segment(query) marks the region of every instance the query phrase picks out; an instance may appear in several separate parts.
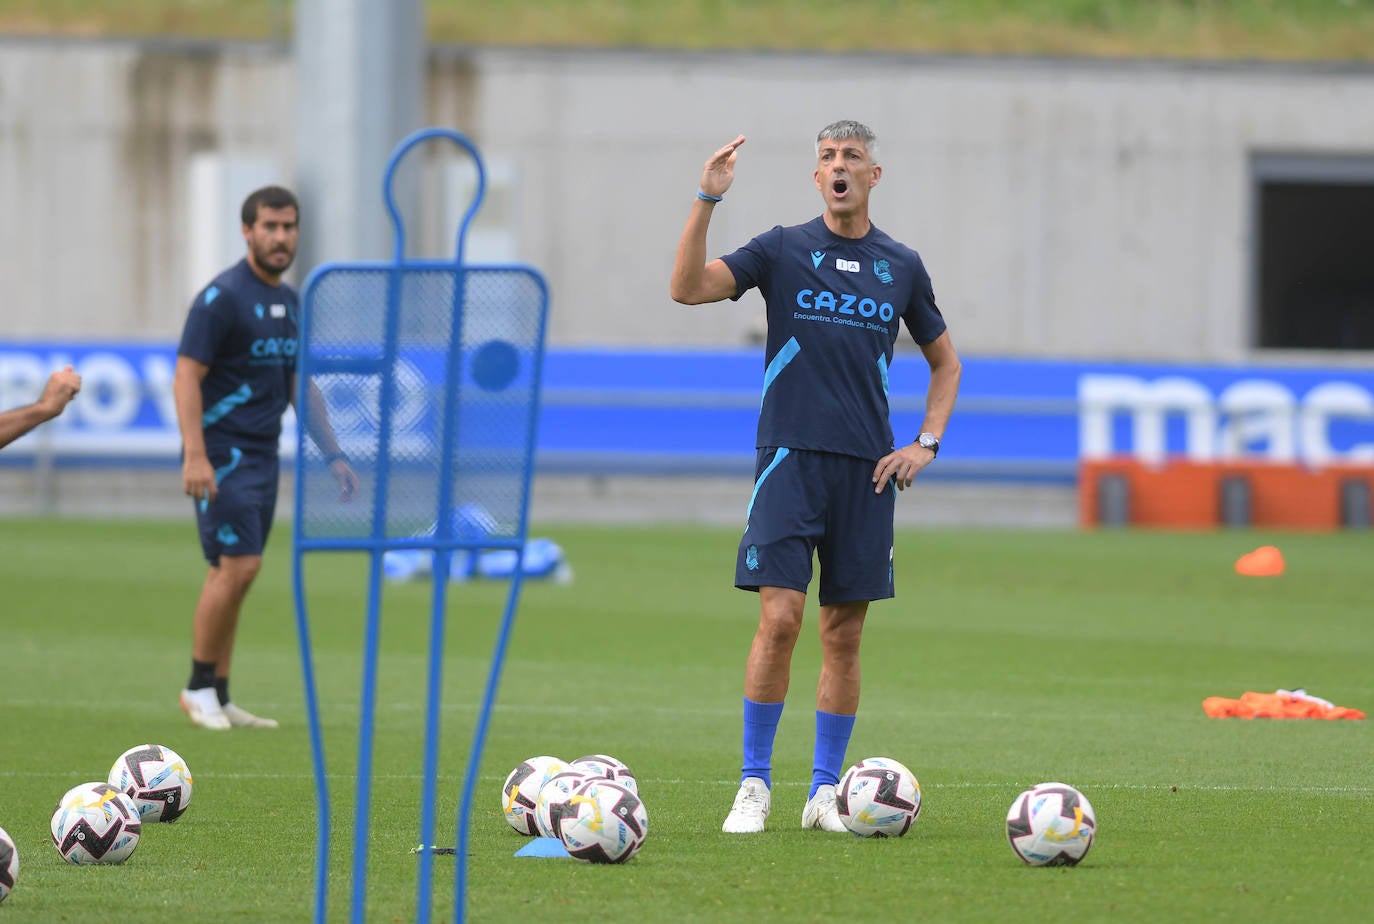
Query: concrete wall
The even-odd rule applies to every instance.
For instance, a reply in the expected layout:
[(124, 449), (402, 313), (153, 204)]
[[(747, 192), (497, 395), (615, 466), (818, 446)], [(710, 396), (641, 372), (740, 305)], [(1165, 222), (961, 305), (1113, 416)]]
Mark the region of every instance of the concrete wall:
[[(512, 178), (513, 251), (546, 272), (553, 292), (552, 339), (561, 344), (734, 345), (759, 336), (762, 304), (753, 294), (736, 305), (683, 309), (666, 298), (673, 252), (706, 155), (738, 132), (746, 133), (734, 188), (717, 211), (708, 249), (722, 254), (773, 224), (806, 221), (821, 209), (811, 177), (815, 130), (835, 118), (859, 118), (879, 131), (885, 174), (872, 206), (875, 223), (923, 253), (958, 346), (965, 352), (1146, 359), (1231, 360), (1250, 356), (1253, 188), (1248, 159), (1258, 153), (1307, 153), (1374, 159), (1374, 106), (1374, 67), (1230, 65), (817, 54), (679, 53), (436, 48), (430, 55), (428, 121), (461, 129)], [(294, 182), (294, 69), (285, 45), (0, 40), (0, 283), (6, 295), (0, 337), (175, 337), (198, 279), (188, 270), (188, 178), (192, 156), (206, 151), (278, 164), (286, 182)], [(438, 229), (431, 200), (419, 249), (432, 255), (451, 253), (451, 228)]]
[(217, 150), (274, 160), (286, 171), (291, 161), (292, 70), (281, 52), (265, 47), (71, 42), (11, 39), (0, 41), (0, 285), (5, 297), (0, 336), (164, 338), (178, 333), (192, 294), (202, 284), (183, 277), (188, 260), (187, 185), (191, 159), (198, 153)]

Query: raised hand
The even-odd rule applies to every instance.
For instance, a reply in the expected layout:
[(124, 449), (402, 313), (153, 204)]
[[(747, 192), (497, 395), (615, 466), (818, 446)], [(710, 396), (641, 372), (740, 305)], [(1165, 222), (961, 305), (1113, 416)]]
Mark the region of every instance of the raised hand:
[(43, 407), (50, 417), (56, 417), (61, 413), (81, 389), (81, 378), (69, 364), (63, 369), (52, 373), (38, 402)]
[(704, 168), (700, 188), (702, 192), (712, 196), (723, 196), (733, 182), (734, 168), (738, 149), (745, 141), (745, 136), (741, 134), (735, 139), (715, 152), (707, 161)]

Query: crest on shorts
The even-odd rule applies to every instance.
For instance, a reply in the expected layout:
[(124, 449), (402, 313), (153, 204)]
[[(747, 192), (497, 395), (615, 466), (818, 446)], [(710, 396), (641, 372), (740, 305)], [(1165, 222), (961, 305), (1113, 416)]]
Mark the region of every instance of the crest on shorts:
[(759, 563), (757, 546), (752, 544), (746, 549), (745, 560), (746, 568), (750, 571), (757, 571), (759, 567)]

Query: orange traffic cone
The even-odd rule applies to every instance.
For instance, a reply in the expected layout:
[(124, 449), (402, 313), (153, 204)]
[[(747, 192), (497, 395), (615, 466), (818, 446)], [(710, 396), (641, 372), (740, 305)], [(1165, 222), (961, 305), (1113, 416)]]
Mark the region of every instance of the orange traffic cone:
[(1241, 556), (1235, 563), (1235, 570), (1237, 574), (1244, 576), (1278, 576), (1284, 573), (1285, 563), (1282, 555), (1277, 547), (1266, 545)]

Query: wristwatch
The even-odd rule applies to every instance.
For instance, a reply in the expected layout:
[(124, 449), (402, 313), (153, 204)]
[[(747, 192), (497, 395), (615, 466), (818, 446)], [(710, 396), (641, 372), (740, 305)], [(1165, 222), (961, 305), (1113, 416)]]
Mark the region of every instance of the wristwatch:
[(940, 440), (933, 433), (927, 432), (921, 432), (915, 441), (924, 448), (928, 449), (932, 452), (933, 456), (937, 456), (940, 448)]

